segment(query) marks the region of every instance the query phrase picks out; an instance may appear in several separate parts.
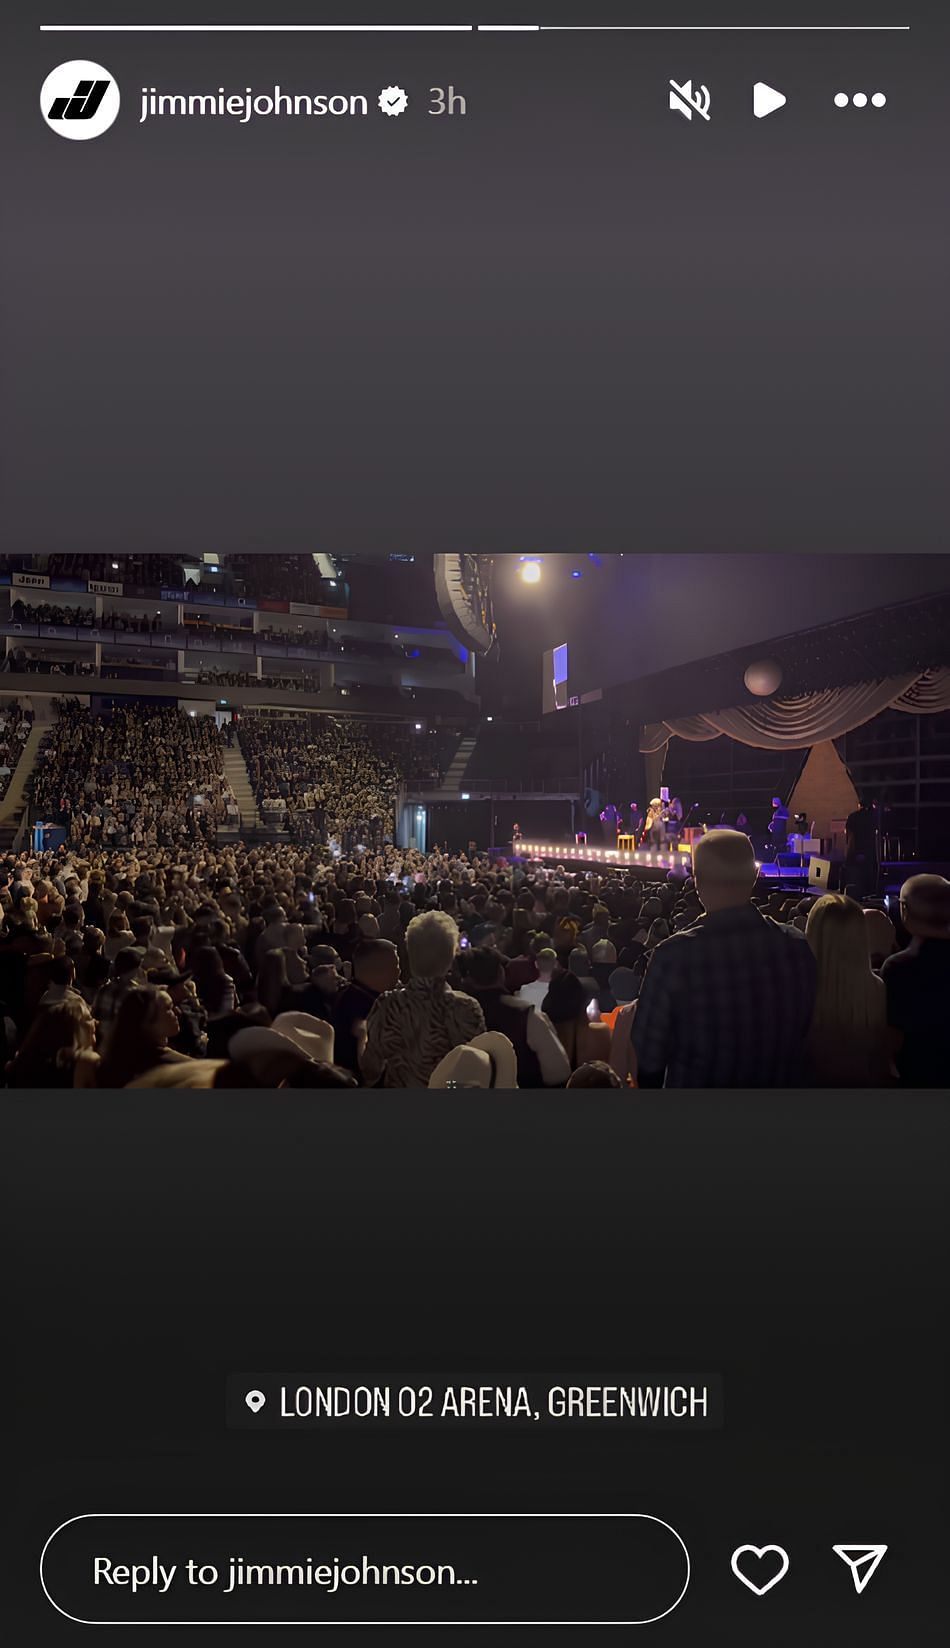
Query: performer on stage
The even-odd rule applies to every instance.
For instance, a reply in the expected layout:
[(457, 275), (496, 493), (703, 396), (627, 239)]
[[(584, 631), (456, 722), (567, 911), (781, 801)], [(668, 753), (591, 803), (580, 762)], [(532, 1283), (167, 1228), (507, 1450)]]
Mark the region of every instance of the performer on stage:
[(654, 797), (651, 801), (647, 813), (641, 845), (649, 845), (655, 848), (663, 848), (666, 843), (666, 829), (667, 807), (660, 797)]
[(600, 821), (603, 826), (603, 838), (611, 844), (615, 844), (617, 836), (622, 833), (622, 820), (618, 809), (614, 803), (608, 803), (600, 813)]
[(879, 853), (878, 838), (879, 816), (876, 803), (863, 797), (857, 810), (849, 815), (846, 821), (845, 888), (848, 895), (857, 901), (876, 892), (879, 875)]
[(772, 797), (773, 814), (768, 829), (773, 859), (777, 858), (779, 854), (785, 851), (787, 844), (789, 815), (788, 809), (780, 797)]

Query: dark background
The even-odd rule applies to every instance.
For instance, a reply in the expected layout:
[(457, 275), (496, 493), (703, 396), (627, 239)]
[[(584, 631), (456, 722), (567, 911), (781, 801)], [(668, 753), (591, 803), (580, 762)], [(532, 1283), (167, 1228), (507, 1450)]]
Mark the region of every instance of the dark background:
[[(7, 1092), (3, 1101), (4, 1282), (13, 1387), (4, 1410), (7, 1509), (3, 1591), (13, 1642), (122, 1641), (129, 1632), (73, 1626), (51, 1612), (37, 1584), (38, 1551), (60, 1521), (88, 1510), (641, 1510), (672, 1522), (691, 1550), (693, 1582), (678, 1611), (643, 1634), (671, 1644), (800, 1645), (805, 1639), (866, 1647), (945, 1642), (946, 1430), (943, 1302), (948, 1252), (945, 1186), (948, 1128), (942, 1095), (400, 1095), (394, 1094), (46, 1095)], [(517, 1366), (550, 1375), (695, 1368), (724, 1376), (725, 1429), (653, 1436), (622, 1429), (311, 1432), (244, 1432), (226, 1428), (226, 1376), (240, 1370), (455, 1371), (491, 1379)], [(729, 1573), (730, 1552), (741, 1542), (784, 1544), (792, 1571), (764, 1600), (755, 1599)], [(892, 1547), (861, 1598), (832, 1544), (883, 1541)], [(536, 1648), (550, 1633), (458, 1631), (434, 1639)], [(224, 1632), (153, 1628), (149, 1643), (208, 1643)], [(327, 1645), (380, 1642), (380, 1632), (325, 1631)], [(248, 1648), (276, 1634), (246, 1628)], [(562, 1631), (564, 1641), (593, 1641), (591, 1633)]]
[[(349, 548), (492, 549), (563, 547), (923, 551), (946, 548), (946, 7), (838, 0), (834, 23), (912, 22), (912, 33), (771, 32), (427, 36), (39, 35), (39, 20), (89, 22), (86, 0), (11, 0), (6, 36), (1, 127), (11, 165), (2, 184), (4, 548), (22, 550)], [(242, 88), (374, 93), (397, 80), (414, 99), (403, 118), (138, 121), (140, 86), (181, 93)], [(827, 6), (615, 3), (407, 8), (413, 19), (632, 22), (828, 22)], [(38, 88), (55, 63), (90, 54), (118, 77), (124, 101), (116, 126), (94, 142), (65, 143), (39, 117)], [(714, 98), (710, 124), (670, 115), (669, 77), (706, 82)], [(468, 96), (468, 116), (434, 120), (424, 113), (427, 87), (450, 82)], [(755, 79), (786, 90), (789, 106), (761, 122), (750, 111)], [(101, 0), (94, 21), (156, 19), (143, 0)], [(202, 21), (260, 19), (254, 0), (208, 0)], [(886, 110), (835, 110), (838, 89), (885, 90)], [(340, 6), (286, 0), (280, 19), (339, 20)], [(406, 18), (407, 7), (368, 1), (359, 20)]]
[[(817, 553), (807, 556), (716, 554), (651, 555), (643, 553), (597, 556), (566, 554), (543, 557), (540, 583), (528, 586), (521, 581), (519, 556), (496, 557), (491, 582), (499, 636), (498, 649), (476, 665), (479, 691), (488, 712), (503, 707), (510, 716), (517, 707), (524, 718), (540, 713), (542, 680), (540, 653), (566, 641), (569, 646), (569, 690), (573, 695), (627, 685), (650, 675), (734, 649), (750, 649), (726, 689), (717, 677), (707, 691), (745, 697), (740, 675), (760, 644), (854, 615), (943, 593), (950, 589), (950, 555), (919, 555), (908, 552), (886, 557)], [(389, 577), (412, 570), (412, 589), (422, 594), (433, 582), (429, 558), (410, 569), (391, 567)], [(897, 633), (912, 633), (917, 616), (895, 612), (888, 626)], [(714, 707), (697, 684), (702, 707)], [(661, 714), (667, 707), (668, 691), (660, 697)], [(655, 719), (654, 703), (645, 719)]]

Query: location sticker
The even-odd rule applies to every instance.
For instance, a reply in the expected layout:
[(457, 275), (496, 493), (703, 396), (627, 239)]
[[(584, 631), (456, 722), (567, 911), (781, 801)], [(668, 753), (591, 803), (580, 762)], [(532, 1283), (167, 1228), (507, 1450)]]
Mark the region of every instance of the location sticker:
[(266, 1399), (264, 1394), (260, 1391), (255, 1389), (247, 1392), (245, 1398), (246, 1406), (255, 1414), (259, 1412), (265, 1404)]

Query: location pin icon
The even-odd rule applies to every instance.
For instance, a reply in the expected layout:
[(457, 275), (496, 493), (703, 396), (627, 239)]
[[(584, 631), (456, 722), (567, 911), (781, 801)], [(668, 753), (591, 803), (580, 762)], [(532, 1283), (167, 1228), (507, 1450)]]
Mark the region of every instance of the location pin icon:
[(262, 1409), (265, 1404), (266, 1399), (264, 1394), (260, 1391), (255, 1389), (248, 1392), (245, 1397), (246, 1404), (252, 1413), (256, 1414)]

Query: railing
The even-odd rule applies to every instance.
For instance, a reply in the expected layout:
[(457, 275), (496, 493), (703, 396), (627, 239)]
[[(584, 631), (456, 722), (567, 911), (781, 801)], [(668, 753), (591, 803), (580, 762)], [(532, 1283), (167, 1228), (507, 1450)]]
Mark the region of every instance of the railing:
[(127, 650), (161, 649), (167, 651), (214, 652), (235, 656), (297, 659), (340, 664), (351, 660), (388, 666), (394, 663), (462, 675), (465, 667), (450, 648), (420, 647), (416, 657), (405, 643), (362, 642), (357, 638), (309, 640), (286, 633), (276, 639), (247, 628), (226, 631), (190, 624), (183, 628), (138, 631), (103, 625), (73, 625), (0, 619), (0, 636), (9, 636), (14, 642), (61, 641), (111, 647)]
[(473, 792), (540, 793), (566, 793), (579, 795), (582, 787), (580, 778), (575, 774), (569, 776), (536, 778), (519, 776), (515, 778), (484, 777), (467, 775), (464, 781), (466, 789)]
[(532, 779), (523, 777), (501, 779), (464, 776), (457, 791), (454, 785), (446, 791), (444, 776), (440, 783), (430, 783), (424, 780), (409, 780), (407, 786), (407, 799), (411, 800), (416, 793), (423, 792), (430, 794), (438, 791), (447, 797), (464, 794), (474, 799), (485, 798), (494, 795), (524, 795), (533, 794), (558, 795), (579, 798), (582, 787), (577, 777)]

